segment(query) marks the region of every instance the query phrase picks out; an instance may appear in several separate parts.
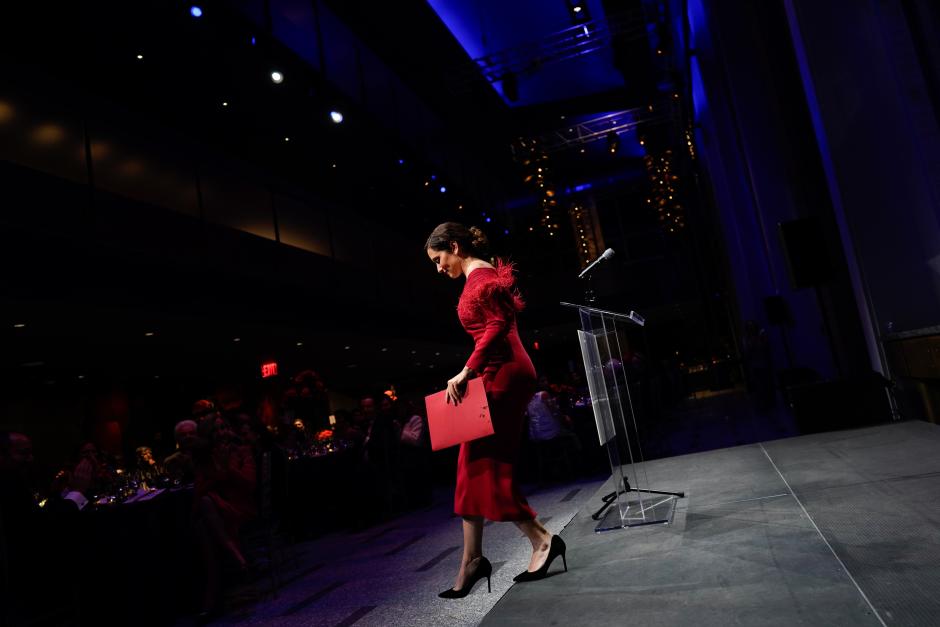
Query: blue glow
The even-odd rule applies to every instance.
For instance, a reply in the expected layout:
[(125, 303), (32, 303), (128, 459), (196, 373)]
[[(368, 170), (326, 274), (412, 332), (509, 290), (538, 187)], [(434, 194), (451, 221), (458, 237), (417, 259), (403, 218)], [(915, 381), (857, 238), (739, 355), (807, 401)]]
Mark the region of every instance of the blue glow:
[(256, 37), (252, 36), (250, 40), (250, 42), (252, 46), (256, 45)]
[(432, 174), (429, 179), (433, 181), (436, 180), (436, 175)]
[(446, 191), (447, 191), (445, 186), (441, 186), (440, 189), (440, 193), (446, 193)]
[[(502, 0), (426, 0), (471, 59), (480, 59), (507, 50), (516, 50), (522, 42), (540, 42), (562, 31), (573, 37), (588, 39), (592, 34), (589, 29), (587, 37), (582, 31), (583, 27), (572, 28), (573, 4), (556, 0), (552, 2), (506, 2)], [(498, 79), (490, 83), (491, 87), (502, 96), (508, 106), (518, 107), (623, 88), (623, 75), (613, 66), (612, 55), (591, 53), (574, 56), (537, 71), (524, 73), (517, 82), (518, 100), (512, 101), (504, 95), (504, 83)], [(603, 0), (588, 0), (576, 3), (583, 9), (580, 15), (590, 14), (600, 22), (604, 21), (606, 13)], [(585, 49), (594, 49), (585, 41), (577, 43)]]
[(504, 232), (505, 235), (509, 235), (509, 230), (507, 229), (505, 229)]
[(488, 216), (485, 220), (485, 222), (489, 223), (491, 222), (491, 218), (489, 217)]
[(404, 165), (405, 162), (404, 159), (398, 159), (398, 164), (400, 165)]
[(690, 68), (694, 121), (697, 122), (701, 120), (703, 115), (707, 110), (707, 103), (704, 85), (697, 56), (690, 56)]
[(198, 18), (202, 16), (203, 14), (203, 10), (198, 6), (195, 5), (190, 8), (190, 13), (193, 17)]
[(574, 190), (575, 192), (579, 192), (591, 189), (594, 186), (590, 183), (586, 183), (579, 185), (575, 186)]
[(337, 124), (342, 123), (344, 119), (343, 113), (334, 110), (330, 112), (330, 117), (333, 122)]

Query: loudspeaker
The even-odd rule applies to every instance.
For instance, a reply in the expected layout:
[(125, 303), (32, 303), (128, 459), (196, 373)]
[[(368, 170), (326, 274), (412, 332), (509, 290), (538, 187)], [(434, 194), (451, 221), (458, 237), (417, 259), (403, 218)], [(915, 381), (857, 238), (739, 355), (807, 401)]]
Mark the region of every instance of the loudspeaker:
[(794, 289), (817, 286), (830, 280), (832, 273), (830, 260), (827, 251), (827, 243), (820, 224), (815, 218), (805, 218), (777, 224), (788, 268), (791, 284)]

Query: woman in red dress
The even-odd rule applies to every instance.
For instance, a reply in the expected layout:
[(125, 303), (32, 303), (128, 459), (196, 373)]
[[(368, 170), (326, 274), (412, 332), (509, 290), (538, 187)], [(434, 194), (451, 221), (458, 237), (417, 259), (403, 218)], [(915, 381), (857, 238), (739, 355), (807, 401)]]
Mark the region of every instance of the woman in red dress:
[(448, 402), (459, 403), (471, 376), (483, 376), (495, 435), (462, 444), (458, 458), (455, 512), (463, 518), (464, 551), (454, 587), (441, 593), (441, 598), (459, 598), (467, 595), (477, 581), (492, 574), (491, 563), (482, 555), (482, 534), (484, 518), (495, 521), (513, 521), (531, 542), (533, 550), (528, 569), (516, 577), (516, 582), (543, 578), (554, 557), (561, 555), (564, 562), (565, 543), (557, 536), (553, 536), (536, 519), (536, 515), (519, 491), (513, 476), (513, 465), (521, 440), (525, 408), (536, 390), (536, 372), (519, 338), (515, 317), (524, 304), (515, 287), (511, 264), (497, 262), (495, 266), (485, 261), (487, 239), (480, 229), (449, 222), (434, 228), (425, 246), (428, 255), (440, 273), (454, 279), (464, 276), (466, 281), (457, 309), (461, 323), (474, 340), (474, 350), (463, 369), (447, 383)]

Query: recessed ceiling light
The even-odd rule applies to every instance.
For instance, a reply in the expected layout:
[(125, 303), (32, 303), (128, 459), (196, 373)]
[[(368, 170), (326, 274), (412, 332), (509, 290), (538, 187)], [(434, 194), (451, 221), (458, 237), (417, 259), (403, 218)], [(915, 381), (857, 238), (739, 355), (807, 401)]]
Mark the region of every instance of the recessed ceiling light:
[(233, 337), (233, 342), (240, 342), (241, 340), (241, 338), (239, 337), (235, 337), (234, 339)]
[(14, 328), (23, 328), (27, 325), (24, 323), (16, 323), (12, 326), (14, 326)]
[(342, 123), (344, 119), (343, 114), (338, 111), (334, 110), (330, 112), (330, 117), (333, 122), (337, 124)]
[(271, 79), (274, 83), (279, 84), (283, 82), (284, 76), (282, 72), (278, 71), (272, 71), (270, 75)]
[(138, 60), (142, 60), (143, 59), (143, 55), (141, 54), (137, 54), (136, 57)]
[(344, 345), (344, 350), (350, 350), (351, 348), (351, 346), (347, 346), (349, 345), (345, 346)]
[(303, 342), (297, 342), (296, 345), (299, 346), (303, 346)]
[(151, 331), (147, 331), (149, 332), (145, 332), (145, 336), (147, 337), (151, 337), (155, 335), (155, 333)]

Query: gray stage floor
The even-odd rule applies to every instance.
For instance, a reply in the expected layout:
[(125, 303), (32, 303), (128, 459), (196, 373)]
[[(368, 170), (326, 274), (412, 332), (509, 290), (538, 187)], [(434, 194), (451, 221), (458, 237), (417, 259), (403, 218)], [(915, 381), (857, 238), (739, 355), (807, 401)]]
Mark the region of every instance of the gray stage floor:
[[(290, 562), (277, 598), (265, 597), (259, 601), (247, 602), (244, 593), (256, 594), (264, 591), (266, 580), (229, 594), (229, 611), (213, 625), (332, 626), (382, 627), (391, 625), (436, 627), (441, 626), (468, 627), (476, 625), (513, 584), (512, 578), (527, 567), (531, 551), (529, 543), (511, 523), (488, 523), (484, 530), (484, 550), (493, 562), (492, 593), (487, 594), (485, 583), (477, 585), (471, 596), (460, 600), (441, 600), (437, 593), (452, 586), (459, 565), (462, 537), (460, 519), (452, 516), (453, 490), (440, 491), (433, 506), (360, 533), (336, 533), (291, 548)], [(528, 500), (552, 533), (559, 533), (580, 510), (586, 507), (603, 481), (592, 480), (548, 486), (528, 492)], [(194, 624), (190, 618), (179, 621), (180, 627)]]
[[(572, 624), (713, 625), (940, 625), (940, 427), (920, 422), (905, 423), (794, 438), (653, 461), (647, 465), (652, 486), (685, 491), (672, 524), (595, 534), (589, 507), (579, 513), (562, 533), (568, 545), (568, 573), (511, 588), (481, 622), (483, 626)], [(605, 484), (594, 500), (613, 489)]]
[(528, 545), (511, 523), (487, 525), (484, 549), (496, 567), (491, 594), (480, 583), (467, 599), (443, 601), (435, 594), (451, 585), (459, 558), (460, 521), (450, 516), (450, 496), (442, 493), (436, 506), (359, 534), (336, 534), (296, 547), (280, 596), (234, 609), (217, 624), (366, 626), (411, 625), (713, 625), (940, 625), (940, 427), (918, 421), (794, 438), (657, 460), (646, 465), (652, 487), (685, 491), (671, 524), (596, 533), (590, 516), (612, 486), (599, 481), (560, 485), (534, 492), (529, 498), (551, 530), (567, 541), (569, 573), (561, 573), (560, 559), (551, 571), (560, 573), (539, 582), (513, 585), (512, 576), (526, 568)]

